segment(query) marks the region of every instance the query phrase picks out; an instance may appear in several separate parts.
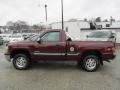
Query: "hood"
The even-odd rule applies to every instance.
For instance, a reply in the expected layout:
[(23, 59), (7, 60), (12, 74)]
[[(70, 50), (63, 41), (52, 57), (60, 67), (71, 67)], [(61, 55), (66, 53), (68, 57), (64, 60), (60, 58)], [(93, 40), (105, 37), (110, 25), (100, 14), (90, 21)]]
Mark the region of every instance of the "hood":
[(21, 41), (9, 43), (10, 46), (24, 46), (29, 45), (33, 45), (37, 43), (36, 41), (32, 41), (24, 40), (25, 41)]

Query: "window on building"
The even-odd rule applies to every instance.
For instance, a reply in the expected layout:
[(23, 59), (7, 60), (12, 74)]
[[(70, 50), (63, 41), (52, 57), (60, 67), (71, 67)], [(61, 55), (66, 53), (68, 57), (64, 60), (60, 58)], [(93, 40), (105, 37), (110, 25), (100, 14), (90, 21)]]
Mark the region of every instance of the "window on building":
[(106, 24), (106, 27), (110, 27), (110, 24)]

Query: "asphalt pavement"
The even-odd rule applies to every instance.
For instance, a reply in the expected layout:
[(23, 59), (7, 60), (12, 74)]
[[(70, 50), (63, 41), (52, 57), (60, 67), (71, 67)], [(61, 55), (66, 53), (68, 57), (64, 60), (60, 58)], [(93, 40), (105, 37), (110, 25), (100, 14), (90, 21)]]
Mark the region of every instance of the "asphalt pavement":
[(5, 46), (0, 46), (0, 90), (120, 90), (120, 46), (117, 46), (117, 56), (115, 60), (110, 63), (106, 62), (104, 62), (104, 66), (100, 67), (100, 69), (96, 72), (86, 72), (76, 67), (76, 63), (70, 62), (62, 62), (56, 63), (58, 62), (47, 63), (49, 62), (43, 63), (43, 62), (35, 64), (28, 70), (24, 70), (22, 71), (14, 69), (14, 68), (11, 63), (5, 60), (4, 55), (5, 50)]

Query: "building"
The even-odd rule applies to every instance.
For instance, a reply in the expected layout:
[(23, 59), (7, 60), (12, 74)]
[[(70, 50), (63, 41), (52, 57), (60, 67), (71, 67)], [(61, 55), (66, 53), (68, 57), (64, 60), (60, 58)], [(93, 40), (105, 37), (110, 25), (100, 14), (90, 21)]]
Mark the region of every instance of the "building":
[[(78, 21), (65, 21), (64, 24), (64, 30), (71, 36), (76, 39), (80, 39), (80, 35), (81, 31), (82, 28), (87, 29), (91, 28), (90, 27), (89, 23), (86, 21), (80, 20), (76, 20)], [(54, 22), (56, 23), (51, 23), (50, 25), (52, 29), (61, 29), (62, 27), (62, 23), (60, 22)]]
[[(76, 40), (82, 40), (86, 39), (86, 36), (91, 32), (97, 29), (102, 29), (100, 30), (106, 29), (107, 30), (111, 30), (115, 32), (116, 32), (117, 38), (117, 43), (120, 43), (120, 21), (112, 22), (113, 23), (109, 22), (93, 22), (95, 23), (92, 22), (94, 26), (95, 24), (95, 29), (91, 29), (90, 24), (90, 22), (89, 21), (77, 20), (75, 21), (65, 21), (64, 24), (64, 29), (68, 34), (69, 32), (70, 37), (71, 36)], [(52, 29), (61, 29), (62, 27), (62, 23), (60, 22), (54, 22), (56, 23), (51, 23), (50, 25)]]

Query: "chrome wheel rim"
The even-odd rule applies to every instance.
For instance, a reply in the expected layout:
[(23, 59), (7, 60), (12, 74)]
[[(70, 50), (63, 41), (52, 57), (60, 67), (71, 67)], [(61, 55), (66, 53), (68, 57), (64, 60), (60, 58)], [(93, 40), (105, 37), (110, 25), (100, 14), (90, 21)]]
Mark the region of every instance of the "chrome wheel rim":
[(23, 57), (19, 57), (16, 59), (16, 63), (17, 67), (22, 68), (24, 68), (27, 64), (27, 60)]
[(96, 59), (92, 58), (90, 58), (86, 60), (86, 67), (88, 70), (92, 70), (96, 68)]

